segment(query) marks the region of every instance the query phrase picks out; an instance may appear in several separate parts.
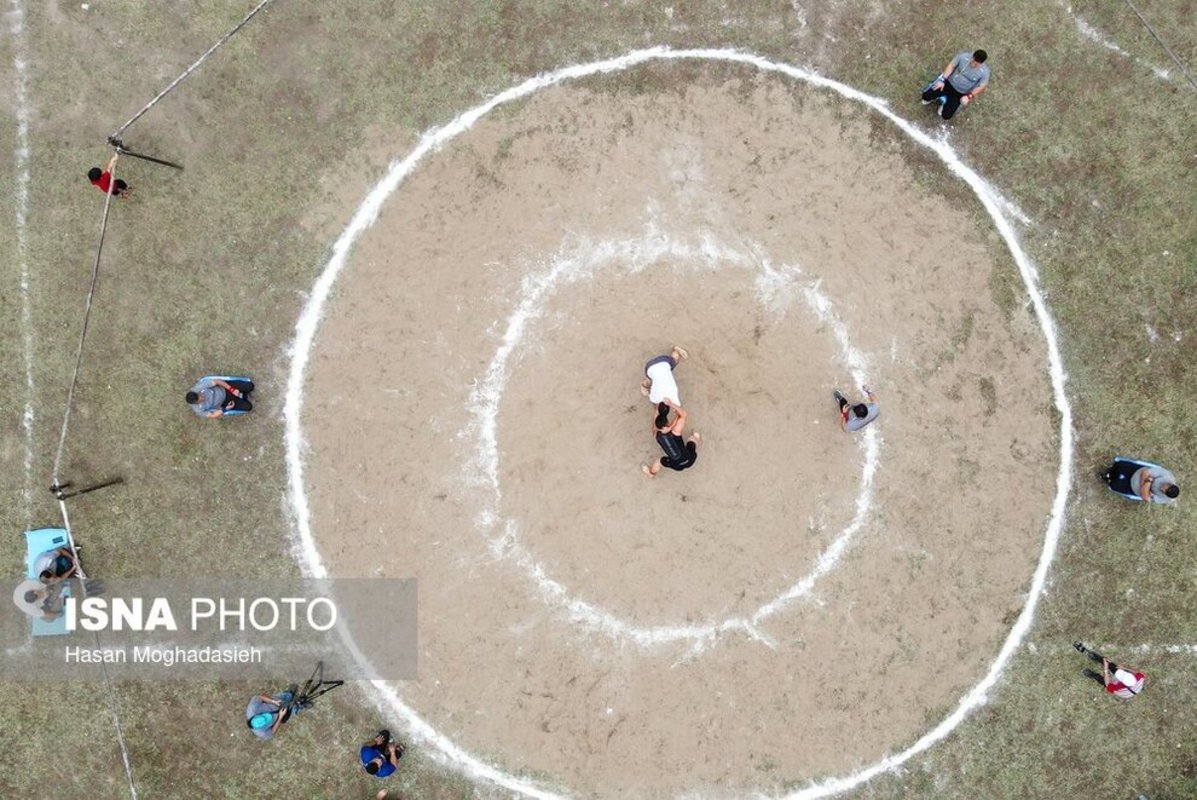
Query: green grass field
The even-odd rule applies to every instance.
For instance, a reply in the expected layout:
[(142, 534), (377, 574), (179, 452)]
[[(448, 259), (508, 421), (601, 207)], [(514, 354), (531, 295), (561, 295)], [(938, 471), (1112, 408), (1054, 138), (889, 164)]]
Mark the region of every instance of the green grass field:
[[(898, 114), (933, 124), (915, 93), (956, 50), (984, 46), (992, 56), (993, 87), (951, 125), (953, 145), (1033, 220), (1023, 233), (1060, 331), (1079, 445), (1068, 522), (1033, 631), (988, 703), (942, 744), (854, 793), (861, 798), (1183, 798), (1197, 797), (1197, 653), (1134, 652), (1134, 646), (1197, 643), (1195, 500), (1171, 509), (1137, 507), (1108, 495), (1093, 474), (1115, 452), (1169, 464), (1185, 487), (1195, 443), (1193, 358), (1197, 353), (1197, 154), (1197, 91), (1180, 77), (1158, 80), (1147, 65), (1173, 66), (1123, 3), (1073, 2), (1073, 11), (1130, 55), (1121, 55), (1082, 35), (1064, 6), (1043, 0), (957, 4), (812, 2), (594, 4), (560, 1), (279, 0), (124, 136), (129, 146), (186, 164), (182, 174), (125, 159), (118, 168), (136, 194), (114, 206), (64, 468), (79, 483), (121, 474), (128, 485), (72, 501), (72, 519), (91, 574), (105, 576), (292, 575), (282, 459), (281, 392), (295, 318), (334, 238), (371, 181), (424, 130), (537, 72), (651, 45), (736, 47), (805, 66), (887, 99)], [(48, 485), (98, 230), (102, 196), (85, 183), (84, 172), (108, 158), (103, 139), (243, 15), (251, 3), (165, 4), (12, 0), (25, 14), (23, 32), (0, 38), (0, 87), (15, 86), (18, 58), (26, 65), (31, 177), (27, 225), (17, 230), (17, 192), (0, 195), (0, 340), (10, 377), (0, 385), (3, 481), (1, 558), (15, 576), (25, 527), (58, 524)], [(356, 688), (340, 692), (264, 750), (246, 734), (240, 715), (254, 684), (126, 684), (116, 691), (140, 798), (366, 798), (379, 787), (356, 766), (356, 746), (382, 723)], [(0, 798), (129, 796), (102, 686), (10, 682), (0, 685)], [(252, 374), (259, 381), (260, 410), (241, 421), (201, 424), (182, 406), (181, 394), (197, 375), (214, 368)], [(1148, 691), (1131, 704), (1108, 699), (1078, 675), (1084, 664), (1068, 645), (1080, 637), (1149, 672)], [(394, 785), (408, 798), (499, 796), (413, 746)], [(1185, 0), (1142, 0), (1139, 5), (1182, 59), (1197, 64), (1197, 9)], [(24, 500), (24, 346), (19, 238), (28, 270), (35, 409), (31, 503)], [(679, 79), (610, 81), (613, 90), (671, 91), (685, 83)], [(0, 118), (4, 153), (17, 150), (16, 100)], [(942, 169), (926, 164), (926, 181), (942, 180)], [(929, 726), (950, 709), (931, 709)]]

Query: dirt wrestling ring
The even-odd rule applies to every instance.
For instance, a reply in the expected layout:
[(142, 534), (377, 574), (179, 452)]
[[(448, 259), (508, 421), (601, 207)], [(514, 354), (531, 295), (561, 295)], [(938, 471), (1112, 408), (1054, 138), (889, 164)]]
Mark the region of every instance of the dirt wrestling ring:
[[(432, 131), (374, 187), (337, 243), (298, 324), (286, 409), (287, 448), (300, 558), (314, 575), (418, 577), (420, 581), (420, 681), (375, 687), (387, 713), (403, 717), (416, 739), (476, 777), (534, 797), (825, 796), (848, 789), (932, 746), (982, 702), (1030, 625), (1060, 529), (1072, 456), (1070, 413), (1052, 324), (1002, 199), (945, 144), (893, 114), (882, 101), (804, 70), (736, 52), (652, 50), (535, 77)], [(691, 350), (677, 381), (704, 446), (696, 469), (647, 481), (638, 466), (653, 455), (649, 407), (638, 391), (643, 361), (679, 342)], [(849, 438), (838, 429), (831, 388), (875, 388), (883, 416), (866, 434)], [(1012, 301), (993, 288), (1017, 274), (1023, 282)]]

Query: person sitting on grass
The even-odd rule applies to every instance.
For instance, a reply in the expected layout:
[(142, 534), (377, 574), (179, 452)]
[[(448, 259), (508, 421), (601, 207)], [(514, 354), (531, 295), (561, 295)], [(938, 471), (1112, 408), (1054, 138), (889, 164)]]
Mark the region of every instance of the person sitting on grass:
[(64, 591), (67, 585), (64, 580), (45, 584), (36, 579), (29, 579), (18, 584), (14, 592), (13, 600), (18, 609), (32, 618), (51, 622), (63, 615), (65, 602)]
[(1108, 693), (1123, 699), (1132, 699), (1140, 693), (1144, 687), (1146, 675), (1129, 668), (1122, 667), (1110, 661), (1102, 655), (1087, 648), (1081, 641), (1074, 642), (1074, 648), (1091, 660), (1102, 664), (1104, 671), (1100, 674), (1090, 669), (1083, 670), (1083, 675), (1094, 680), (1103, 686)]
[(69, 547), (61, 547), (41, 553), (35, 561), (34, 570), (42, 584), (49, 584), (61, 581), (74, 576), (78, 569), (78, 564)]
[(365, 771), (369, 774), (379, 778), (385, 778), (393, 774), (397, 770), (399, 760), (405, 752), (404, 746), (392, 740), (389, 730), (383, 729), (370, 741), (361, 746), (359, 757)]
[(1162, 467), (1128, 459), (1116, 458), (1102, 475), (1102, 480), (1114, 491), (1128, 497), (1132, 495), (1145, 502), (1161, 504), (1172, 504), (1179, 497), (1180, 491), (1174, 475), (1168, 470)]
[(970, 55), (967, 51), (957, 54), (922, 93), (922, 104), (927, 105), (933, 102), (937, 103), (937, 112), (945, 121), (951, 119), (960, 108), (967, 105), (986, 89), (990, 78), (990, 68), (985, 63), (988, 57), (986, 51), (978, 49)]
[(108, 193), (111, 188), (112, 197), (128, 197), (132, 192), (127, 182), (118, 178), (113, 186), (111, 173), (118, 156), (114, 154), (104, 169), (97, 167), (91, 168), (88, 173), (89, 181), (103, 192)]
[(227, 381), (221, 378), (206, 377), (200, 379), (185, 396), (185, 400), (197, 415), (210, 418), (220, 417), (230, 413), (247, 413), (252, 410), (253, 405), (248, 396), (255, 389), (251, 380), (239, 380)]
[(260, 695), (251, 698), (246, 709), (246, 724), (256, 737), (265, 740), (271, 740), (282, 724), (289, 720), (292, 715), (292, 705), (299, 687), (293, 683), (285, 690), (277, 693), (272, 696)]

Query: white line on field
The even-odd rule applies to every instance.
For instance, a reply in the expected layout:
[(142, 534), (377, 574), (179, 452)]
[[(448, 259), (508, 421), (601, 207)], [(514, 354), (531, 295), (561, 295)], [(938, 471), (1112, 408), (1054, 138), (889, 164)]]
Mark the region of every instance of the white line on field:
[[(1197, 656), (1197, 644), (1174, 644), (1144, 643), (1133, 645), (1118, 645), (1102, 643), (1085, 643), (1090, 649), (1108, 655), (1130, 652), (1140, 655), (1152, 656), (1157, 655), (1180, 655)], [(1033, 655), (1056, 655), (1075, 651), (1073, 646), (1069, 644), (1041, 644), (1033, 642), (1026, 642), (1026, 650)]]
[(1102, 32), (1074, 13), (1070, 5), (1061, 0), (1059, 4), (1073, 20), (1078, 31), (1082, 36), (1111, 51), (1146, 67), (1158, 78), (1166, 81), (1171, 79), (1171, 73), (1167, 69), (1160, 67), (1133, 55), (1105, 36)]
[[(304, 487), (302, 454), (305, 446), (300, 422), (304, 377), (317, 327), (332, 287), (357, 237), (375, 221), (384, 201), (427, 155), (439, 149), (497, 107), (568, 80), (621, 71), (653, 61), (706, 60), (739, 64), (793, 78), (866, 106), (938, 156), (950, 172), (972, 187), (1012, 253), (1047, 344), (1050, 377), (1055, 404), (1060, 416), (1060, 458), (1055, 495), (1041, 551), (1024, 607), (985, 676), (963, 696), (954, 710), (910, 746), (850, 775), (816, 782), (783, 796), (788, 800), (813, 800), (842, 793), (896, 768), (946, 737), (973, 711), (983, 705), (1031, 625), (1061, 533), (1070, 485), (1074, 450), (1071, 407), (1065, 391), (1066, 380), (1056, 331), (1038, 284), (1037, 267), (1020, 245), (1014, 226), (1005, 214), (1008, 204), (1000, 193), (963, 162), (951, 146), (892, 112), (885, 101), (811, 71), (738, 51), (722, 49), (672, 50), (660, 46), (601, 61), (572, 66), (537, 76), (506, 90), (462, 114), (443, 127), (428, 130), (408, 157), (392, 162), (387, 174), (370, 192), (334, 245), (332, 256), (318, 278), (297, 322), (283, 413), (289, 498), (295, 520), (295, 550), (302, 566), (315, 577), (328, 575), (310, 529), (310, 510)], [(540, 800), (554, 800), (561, 796), (482, 761), (427, 724), (388, 684), (374, 682), (379, 702), (405, 720), (415, 735), (431, 744), (469, 775)], [(345, 646), (369, 669), (368, 661), (341, 626)]]
[[(1128, 647), (1133, 652), (1147, 655), (1160, 654), (1172, 654), (1197, 655), (1197, 644), (1140, 644)], [(1110, 649), (1117, 652), (1116, 648), (1111, 646)]]
[(24, 481), (22, 495), (26, 528), (32, 525), (33, 470), (34, 383), (33, 372), (33, 334), (27, 232), (30, 176), (29, 113), (27, 90), (27, 67), (24, 57), (25, 12), (21, 0), (11, 0), (8, 16), (13, 43), (13, 104), (16, 123), (16, 144), (14, 152), (14, 174), (15, 178), (14, 213), (17, 264), (19, 272), (19, 292), (21, 300), (21, 324), (25, 393), (24, 407), (22, 416)]

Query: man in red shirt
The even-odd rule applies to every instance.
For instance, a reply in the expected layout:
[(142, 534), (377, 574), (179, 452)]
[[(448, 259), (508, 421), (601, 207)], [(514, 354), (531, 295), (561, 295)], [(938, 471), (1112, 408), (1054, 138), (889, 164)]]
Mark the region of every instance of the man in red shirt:
[(1146, 675), (1130, 668), (1120, 667), (1103, 656), (1088, 649), (1083, 643), (1079, 641), (1073, 644), (1076, 650), (1096, 662), (1102, 662), (1104, 672), (1100, 674), (1090, 669), (1084, 669), (1083, 674), (1104, 686), (1107, 693), (1123, 699), (1131, 699), (1139, 694), (1144, 687)]
[(117, 160), (117, 154), (114, 154), (103, 171), (98, 167), (93, 167), (88, 174), (89, 181), (103, 192), (108, 193), (111, 187), (111, 192), (114, 197), (127, 196), (131, 191), (127, 183), (121, 179), (117, 179), (113, 187), (111, 171)]

